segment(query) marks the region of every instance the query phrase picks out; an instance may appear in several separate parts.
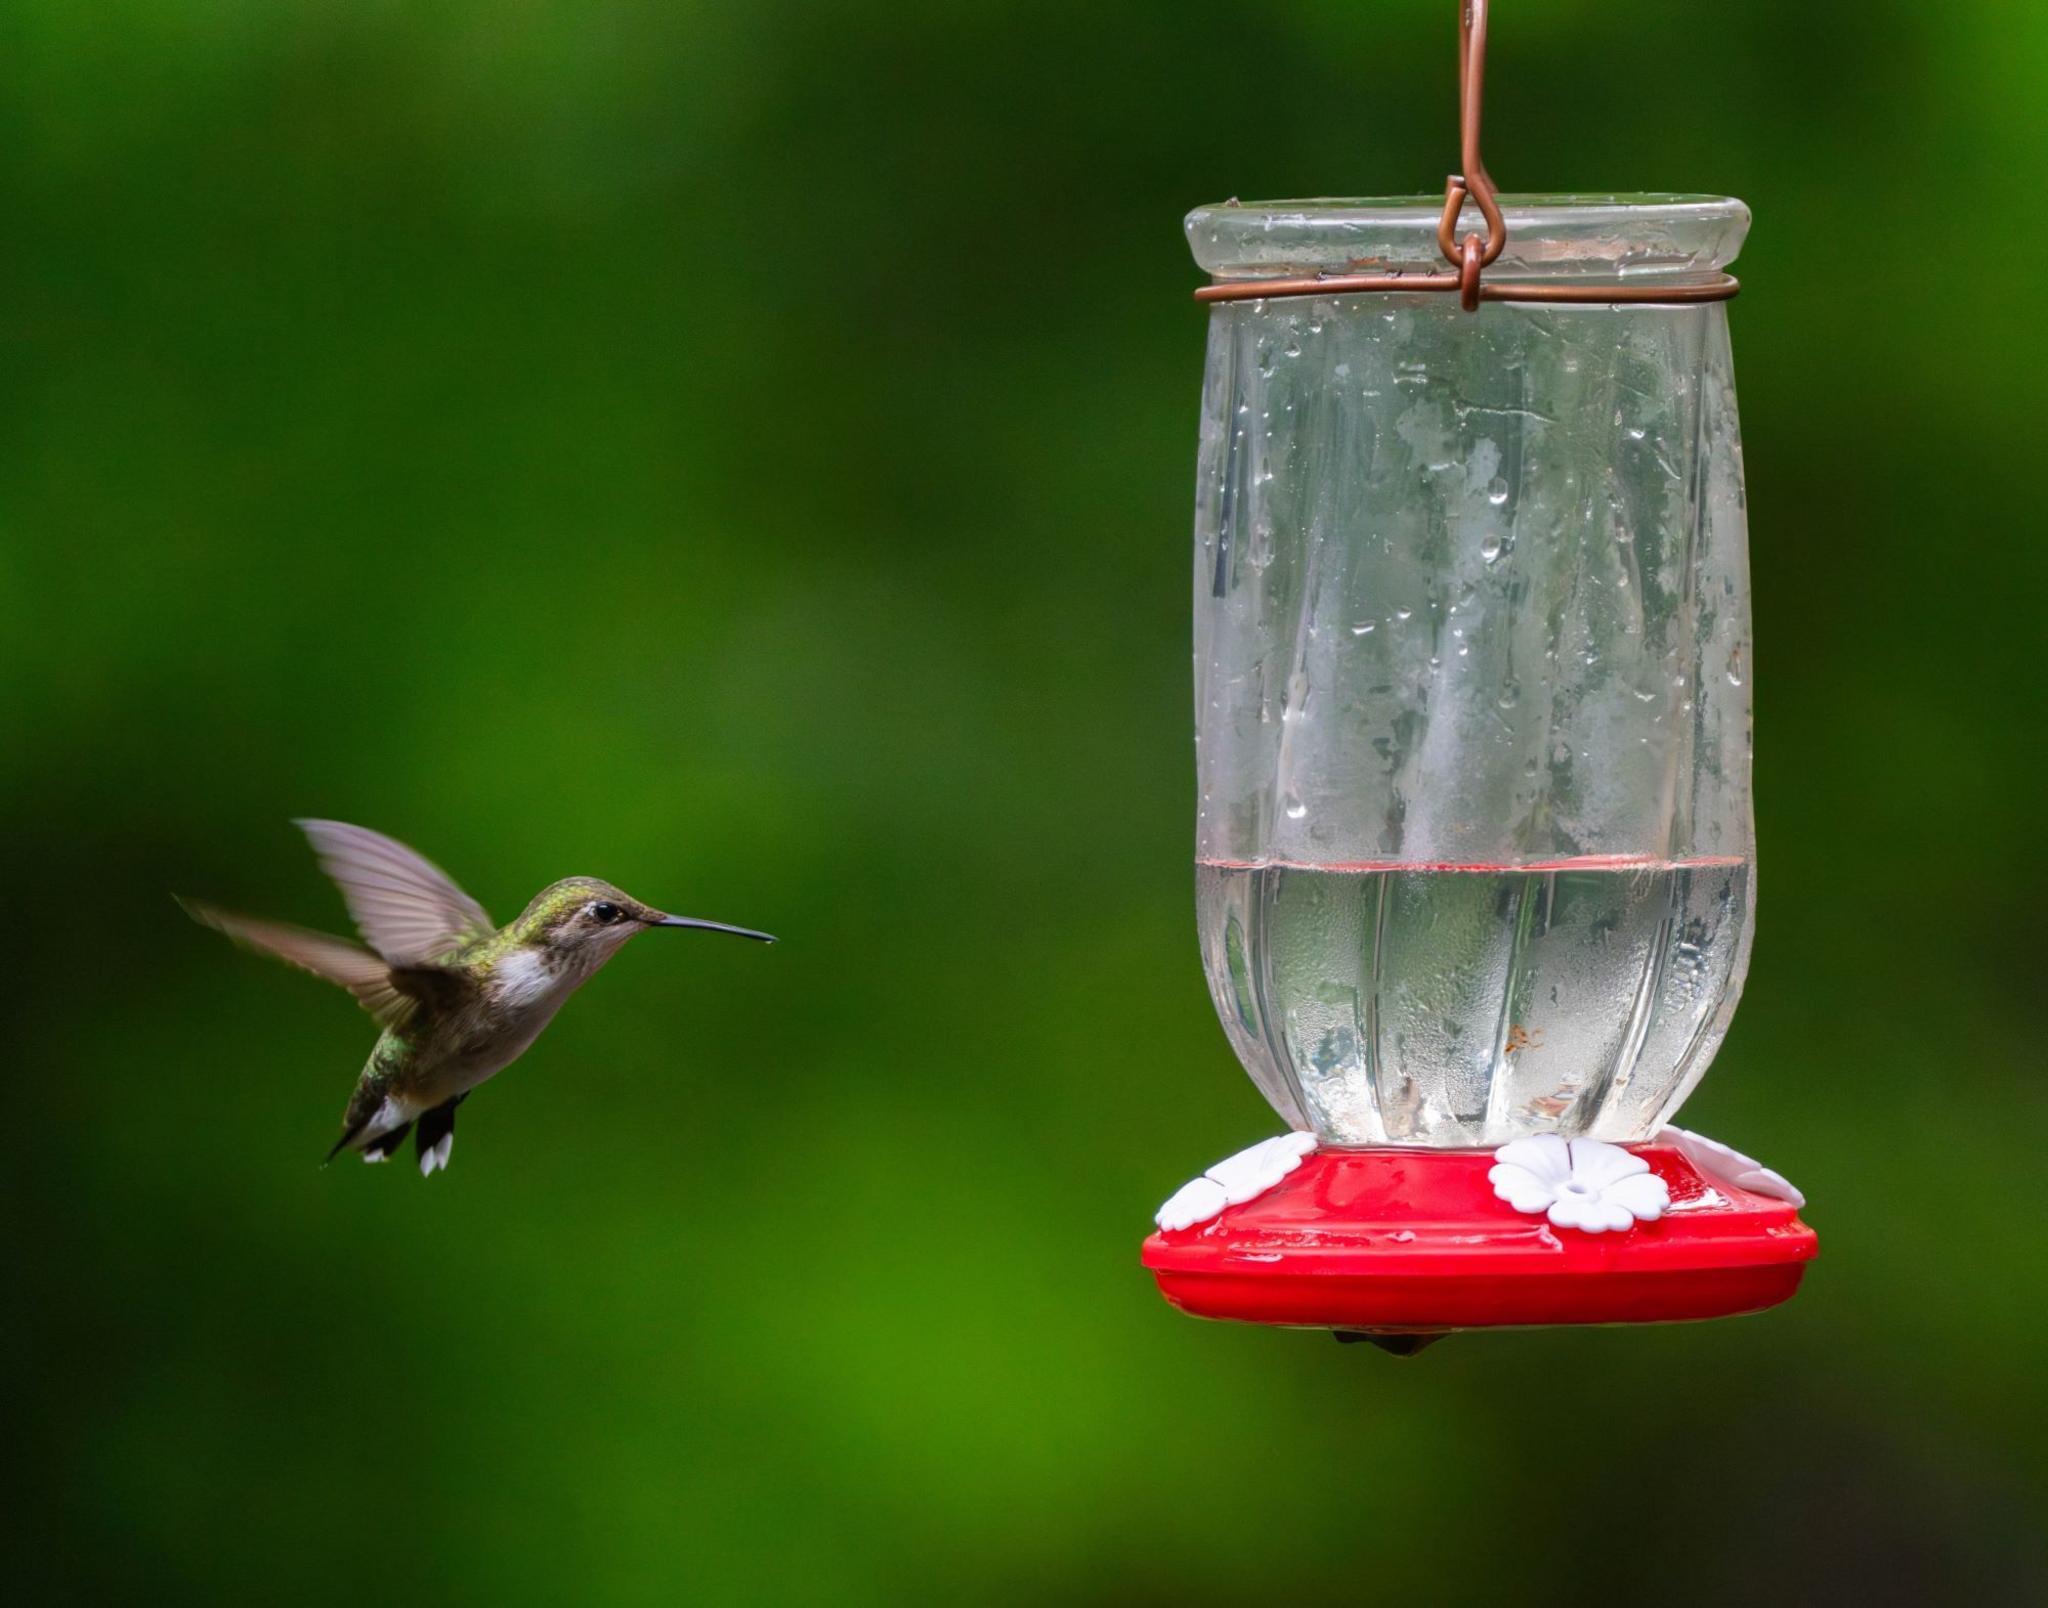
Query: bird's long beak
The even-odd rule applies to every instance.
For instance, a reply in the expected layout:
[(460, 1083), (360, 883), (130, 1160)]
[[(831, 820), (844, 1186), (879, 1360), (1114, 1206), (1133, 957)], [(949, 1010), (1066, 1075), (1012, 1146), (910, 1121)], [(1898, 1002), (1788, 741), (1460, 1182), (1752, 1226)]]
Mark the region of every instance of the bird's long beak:
[(714, 921), (670, 915), (663, 915), (652, 924), (656, 926), (699, 929), (727, 933), (766, 943), (776, 942), (775, 936), (763, 932)]

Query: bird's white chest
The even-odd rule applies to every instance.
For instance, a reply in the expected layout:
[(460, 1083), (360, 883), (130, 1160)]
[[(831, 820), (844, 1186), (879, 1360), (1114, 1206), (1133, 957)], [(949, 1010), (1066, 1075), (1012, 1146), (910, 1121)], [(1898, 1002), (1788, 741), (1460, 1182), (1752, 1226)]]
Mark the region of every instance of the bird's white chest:
[(521, 949), (506, 957), (494, 970), (494, 989), (499, 1005), (518, 1009), (538, 1005), (558, 996), (563, 986), (563, 978), (545, 965), (537, 952)]

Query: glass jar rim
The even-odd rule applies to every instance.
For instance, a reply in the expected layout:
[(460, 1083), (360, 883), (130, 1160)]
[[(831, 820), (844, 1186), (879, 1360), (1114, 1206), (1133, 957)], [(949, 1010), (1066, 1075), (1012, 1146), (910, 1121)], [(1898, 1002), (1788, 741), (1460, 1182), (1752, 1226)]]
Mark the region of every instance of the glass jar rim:
[[(1681, 281), (1712, 277), (1735, 259), (1750, 225), (1749, 209), (1738, 199), (1707, 195), (1649, 193), (1641, 194), (1505, 194), (1499, 197), (1509, 233), (1505, 251), (1487, 273), (1500, 277)], [(1445, 266), (1437, 241), (1441, 196), (1227, 202), (1197, 207), (1184, 222), (1196, 262), (1214, 278), (1227, 280), (1293, 274), (1442, 270)], [(1469, 199), (1458, 232), (1484, 234), (1486, 225)]]

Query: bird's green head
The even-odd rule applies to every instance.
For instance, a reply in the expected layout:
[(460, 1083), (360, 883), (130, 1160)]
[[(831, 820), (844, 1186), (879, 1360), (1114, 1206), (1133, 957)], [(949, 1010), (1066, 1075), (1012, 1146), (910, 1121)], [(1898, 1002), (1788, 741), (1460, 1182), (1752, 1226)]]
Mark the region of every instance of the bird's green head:
[(766, 942), (774, 940), (766, 933), (709, 921), (670, 915), (630, 896), (611, 883), (592, 877), (570, 877), (557, 882), (538, 893), (512, 927), (519, 943), (538, 945), (588, 963), (601, 963), (633, 936), (650, 928), (695, 928), (726, 932)]

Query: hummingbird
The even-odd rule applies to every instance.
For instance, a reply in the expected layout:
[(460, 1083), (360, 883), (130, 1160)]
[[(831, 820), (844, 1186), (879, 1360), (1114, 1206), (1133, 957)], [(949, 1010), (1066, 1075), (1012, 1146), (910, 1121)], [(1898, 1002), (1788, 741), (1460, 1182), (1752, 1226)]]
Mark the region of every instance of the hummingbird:
[(574, 991), (638, 933), (655, 927), (708, 930), (773, 943), (768, 933), (714, 921), (665, 914), (600, 879), (578, 875), (542, 889), (515, 920), (500, 928), (452, 878), (414, 850), (383, 834), (337, 821), (309, 819), (295, 822), (307, 835), (324, 871), (337, 885), (366, 945), (291, 925), (228, 912), (198, 901), (178, 901), (193, 918), (242, 944), (346, 988), (382, 1029), (345, 1108), (341, 1134), (325, 1160), (349, 1149), (376, 1163), (395, 1155), (412, 1131), (423, 1178), (449, 1164), (457, 1108), (475, 1088), (521, 1057)]

